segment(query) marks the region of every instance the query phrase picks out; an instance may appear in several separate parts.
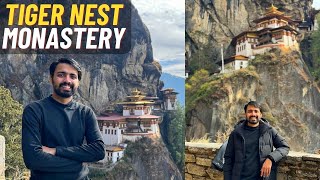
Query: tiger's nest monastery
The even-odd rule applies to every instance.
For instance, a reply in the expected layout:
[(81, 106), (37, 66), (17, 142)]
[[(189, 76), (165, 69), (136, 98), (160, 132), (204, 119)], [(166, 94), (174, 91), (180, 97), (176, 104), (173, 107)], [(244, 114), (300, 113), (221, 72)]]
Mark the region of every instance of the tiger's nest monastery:
[[(297, 36), (300, 31), (312, 30), (313, 23), (309, 22), (308, 24), (304, 21), (295, 21), (291, 19), (291, 17), (284, 15), (284, 13), (278, 10), (278, 8), (271, 4), (271, 7), (267, 8), (267, 12), (260, 18), (253, 21), (256, 25), (252, 30), (245, 31), (241, 33), (233, 38), (232, 43), (235, 44), (236, 53), (235, 55), (224, 60), (224, 72), (228, 72), (236, 70), (247, 67), (249, 59), (254, 59), (254, 56), (258, 54), (262, 54), (268, 51), (273, 48), (286, 48), (292, 50), (299, 50), (299, 44), (297, 41)], [(222, 60), (218, 64), (222, 67)]]
[(127, 145), (123, 143), (127, 140), (130, 141), (134, 141), (144, 136), (160, 136), (159, 127), (162, 117), (157, 115), (153, 115), (154, 112), (175, 110), (177, 103), (177, 99), (176, 95), (179, 94), (172, 89), (172, 88), (161, 90), (162, 96), (162, 100), (157, 97), (147, 97), (141, 92), (137, 90), (133, 90), (131, 95), (126, 97), (125, 101), (118, 103), (123, 108), (122, 114), (118, 114), (113, 112), (108, 112), (101, 115), (97, 117), (98, 122), (100, 130), (102, 134), (103, 140), (106, 146), (106, 158), (101, 162), (106, 162), (110, 161), (114, 163), (120, 159), (124, 154), (124, 150)]

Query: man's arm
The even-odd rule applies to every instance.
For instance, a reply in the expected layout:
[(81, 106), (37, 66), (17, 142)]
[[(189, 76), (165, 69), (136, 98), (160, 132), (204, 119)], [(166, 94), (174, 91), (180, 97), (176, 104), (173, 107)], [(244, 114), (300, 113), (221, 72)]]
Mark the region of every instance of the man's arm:
[(40, 127), (41, 119), (40, 121), (41, 114), (35, 112), (34, 109), (29, 106), (27, 106), (24, 110), (22, 118), (22, 146), (23, 156), (26, 167), (32, 170), (36, 170), (48, 172), (79, 172), (82, 167), (82, 163), (77, 161), (71, 160), (65, 158), (54, 156), (43, 151), (41, 143)]
[(56, 156), (58, 156), (78, 161), (83, 162), (94, 162), (103, 159), (105, 156), (105, 150), (104, 145), (100, 131), (98, 125), (96, 117), (91, 109), (89, 109), (89, 110), (86, 114), (85, 132), (86, 140), (87, 144), (85, 144), (78, 146), (64, 147), (60, 146), (56, 147)]
[(272, 128), (271, 132), (273, 143), (273, 145), (276, 149), (268, 155), (265, 161), (262, 166), (260, 176), (263, 177), (267, 177), (269, 176), (271, 171), (271, 167), (273, 166), (273, 163), (275, 163), (279, 161), (288, 154), (289, 150), (289, 147), (287, 143), (283, 137), (279, 135), (277, 131), (273, 128)]
[(268, 156), (273, 162), (277, 162), (279, 161), (289, 153), (289, 149), (290, 149), (288, 144), (284, 138), (278, 134), (278, 133), (273, 127), (272, 130), (272, 134), (273, 142), (273, 146), (276, 148), (275, 151), (271, 152)]
[(224, 176), (224, 180), (232, 180), (232, 170), (234, 162), (234, 133), (231, 133), (229, 137), (228, 142), (226, 149), (225, 154), (224, 156), (225, 160), (223, 168)]

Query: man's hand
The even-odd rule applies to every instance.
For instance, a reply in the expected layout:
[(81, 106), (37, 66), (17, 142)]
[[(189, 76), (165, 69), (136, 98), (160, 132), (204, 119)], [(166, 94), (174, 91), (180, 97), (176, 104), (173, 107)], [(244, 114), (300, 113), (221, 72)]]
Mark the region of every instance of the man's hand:
[(270, 175), (272, 164), (272, 162), (268, 157), (263, 164), (261, 169), (261, 173), (260, 176), (263, 177), (268, 177)]
[(43, 152), (50, 153), (48, 154), (55, 155), (56, 153), (56, 148), (51, 148), (44, 146), (42, 146), (42, 148)]

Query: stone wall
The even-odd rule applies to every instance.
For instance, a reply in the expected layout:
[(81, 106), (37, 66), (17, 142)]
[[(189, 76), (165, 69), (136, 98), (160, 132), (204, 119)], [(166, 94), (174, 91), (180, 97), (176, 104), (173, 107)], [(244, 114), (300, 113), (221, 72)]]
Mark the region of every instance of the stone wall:
[[(223, 173), (212, 168), (211, 167), (211, 163), (217, 151), (221, 145), (220, 143), (192, 143), (186, 142), (185, 151), (185, 180), (207, 180), (211, 179), (218, 180), (223, 180)], [(278, 169), (278, 180), (320, 180), (320, 155), (316, 154), (312, 154), (297, 152), (290, 151), (288, 156), (280, 162)]]

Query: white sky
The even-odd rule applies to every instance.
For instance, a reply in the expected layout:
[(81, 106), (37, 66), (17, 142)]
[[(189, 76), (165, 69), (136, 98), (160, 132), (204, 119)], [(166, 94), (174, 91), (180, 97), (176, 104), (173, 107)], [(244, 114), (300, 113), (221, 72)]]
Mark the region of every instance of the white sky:
[[(177, 76), (184, 77), (184, 68), (185, 36), (185, 0), (176, 0), (172, 1), (168, 0), (132, 0), (133, 5), (135, 6), (139, 13), (143, 21), (149, 29), (151, 36), (154, 58), (160, 61), (160, 63), (167, 62), (162, 67), (163, 71)], [(166, 65), (168, 64), (173, 64), (172, 65)]]
[(320, 0), (313, 0), (313, 7), (315, 7), (315, 9), (320, 9)]

